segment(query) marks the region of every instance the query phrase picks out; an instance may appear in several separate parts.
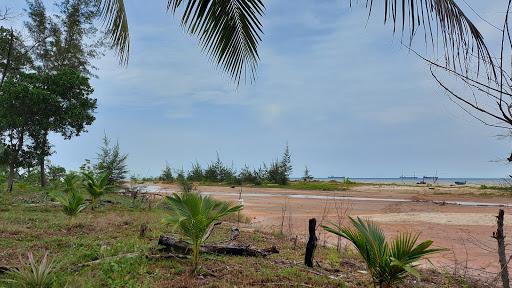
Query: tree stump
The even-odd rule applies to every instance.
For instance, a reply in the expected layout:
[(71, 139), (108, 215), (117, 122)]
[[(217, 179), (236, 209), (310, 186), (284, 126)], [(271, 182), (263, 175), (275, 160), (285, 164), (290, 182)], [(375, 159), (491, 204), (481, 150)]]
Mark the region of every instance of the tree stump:
[(316, 236), (316, 220), (315, 218), (311, 218), (310, 220), (309, 218), (309, 238), (306, 246), (305, 261), (305, 265), (309, 267), (313, 267), (313, 260), (318, 238)]
[(508, 265), (505, 249), (505, 236), (503, 231), (504, 221), (504, 210), (499, 208), (499, 213), (497, 217), (497, 231), (493, 233), (493, 238), (497, 240), (499, 261), (501, 270), (500, 274), (502, 282), (504, 288), (510, 288), (509, 280)]

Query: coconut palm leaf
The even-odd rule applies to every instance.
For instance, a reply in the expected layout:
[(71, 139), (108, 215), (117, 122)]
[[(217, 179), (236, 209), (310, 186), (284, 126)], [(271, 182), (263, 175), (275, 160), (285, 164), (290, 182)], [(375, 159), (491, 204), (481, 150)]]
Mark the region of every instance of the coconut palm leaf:
[(193, 271), (197, 270), (199, 258), (199, 252), (201, 244), (207, 239), (216, 222), (227, 215), (240, 211), (244, 207), (241, 205), (233, 205), (228, 202), (216, 200), (208, 196), (204, 196), (193, 192), (185, 192), (180, 195), (176, 193), (171, 196), (167, 197), (168, 204), (171, 211), (171, 215), (163, 220), (166, 223), (171, 225), (172, 229), (182, 235), (187, 242), (192, 246)]
[(85, 180), (84, 184), (86, 191), (90, 194), (92, 203), (91, 208), (94, 209), (98, 199), (102, 197), (105, 194), (109, 192), (112, 187), (108, 185), (109, 175), (108, 173), (105, 173), (96, 178), (94, 174), (90, 172), (85, 172), (81, 174), (84, 176)]
[[(242, 77), (254, 79), (259, 58), (258, 47), (261, 40), (262, 26), (260, 19), (264, 13), (265, 7), (262, 0), (167, 0), (167, 10), (173, 14), (181, 13), (181, 23), (188, 33), (198, 37), (203, 50), (215, 63), (221, 67), (238, 83)], [(395, 31), (401, 28), (402, 32), (408, 34), (411, 42), (419, 28), (423, 28), (425, 41), (431, 43), (434, 50), (440, 47), (444, 54), (446, 63), (462, 70), (466, 68), (471, 59), (476, 56), (478, 64), (483, 63), (489, 66), (494, 75), (494, 66), (493, 61), (484, 41), (483, 36), (454, 0), (383, 0), (384, 23), (391, 22)], [(121, 62), (126, 63), (128, 59), (130, 41), (127, 17), (123, 0), (97, 0), (103, 21), (113, 45), (118, 51)], [(374, 0), (366, 0), (366, 5), (369, 10), (369, 14), (373, 13), (374, 5)]]
[(124, 0), (95, 0), (98, 2), (99, 12), (101, 18), (106, 29), (112, 45), (112, 47), (116, 48), (119, 56), (120, 62), (123, 64), (127, 64), (130, 50), (130, 38), (127, 15), (125, 9)]
[(358, 217), (356, 219), (349, 217), (353, 227), (343, 227), (335, 225), (332, 227), (322, 225), (323, 229), (346, 239), (353, 243), (359, 253), (364, 260), (373, 279), (374, 283), (380, 287), (391, 287), (409, 274), (419, 277), (419, 273), (415, 269), (415, 263), (423, 257), (427, 255), (443, 251), (445, 249), (429, 249), (433, 242), (429, 240), (423, 242), (417, 245), (418, 235), (407, 233), (401, 233), (390, 243), (387, 242), (383, 231), (375, 222), (362, 219)]
[(76, 215), (86, 208), (85, 199), (78, 191), (74, 191), (70, 193), (60, 194), (54, 194), (53, 196), (62, 206), (63, 212), (67, 215), (72, 217)]
[[(409, 43), (410, 45), (419, 28), (423, 28), (425, 42), (430, 42), (433, 49), (438, 49), (439, 47), (443, 50), (446, 64), (464, 70), (473, 57), (477, 58), (478, 64), (483, 63), (487, 65), (494, 76), (494, 63), (486, 45), (483, 36), (477, 28), (457, 4), (455, 0), (383, 0), (384, 24), (391, 22), (394, 33), (398, 29), (409, 36)], [(370, 15), (373, 11), (374, 0), (366, 0), (366, 6), (369, 10)]]
[(203, 49), (217, 65), (221, 66), (238, 84), (243, 74), (247, 77), (254, 78), (259, 57), (258, 52), (258, 45), (261, 40), (262, 25), (259, 19), (264, 14), (264, 3), (260, 0), (168, 0), (167, 10), (175, 15), (181, 6), (182, 8), (181, 24), (189, 34), (197, 36)]

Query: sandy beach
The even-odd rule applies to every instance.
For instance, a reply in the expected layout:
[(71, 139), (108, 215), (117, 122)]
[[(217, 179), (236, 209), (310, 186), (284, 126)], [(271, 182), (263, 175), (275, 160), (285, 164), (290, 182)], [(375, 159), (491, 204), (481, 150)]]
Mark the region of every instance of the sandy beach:
[[(448, 251), (430, 258), (431, 262), (424, 262), (423, 265), (433, 265), (451, 270), (455, 264), (460, 273), (468, 273), (485, 277), (499, 269), (496, 251), (496, 241), (491, 237), (495, 228), (495, 216), (500, 208), (504, 209), (506, 215), (512, 212), (510, 206), (512, 198), (484, 195), (478, 187), (440, 186), (435, 187), (367, 184), (356, 186), (344, 191), (328, 191), (294, 190), (274, 188), (242, 187), (242, 197), (245, 208), (243, 213), (251, 218), (251, 225), (256, 228), (271, 231), (280, 231), (282, 224), (284, 232), (291, 237), (297, 236), (305, 240), (308, 219), (314, 217), (326, 224), (339, 221), (338, 215), (348, 215), (369, 218), (379, 223), (390, 238), (400, 231), (408, 231), (420, 234), (420, 240), (430, 239), (434, 241), (434, 246), (450, 249)], [(240, 187), (199, 186), (198, 190), (219, 199), (237, 201), (239, 197)], [(337, 239), (319, 229), (318, 234), (322, 244), (336, 245)], [(158, 184), (158, 190), (166, 194), (177, 190), (176, 185)], [(508, 215), (505, 220), (508, 229), (512, 223), (512, 216)], [(349, 220), (345, 217), (344, 224)]]

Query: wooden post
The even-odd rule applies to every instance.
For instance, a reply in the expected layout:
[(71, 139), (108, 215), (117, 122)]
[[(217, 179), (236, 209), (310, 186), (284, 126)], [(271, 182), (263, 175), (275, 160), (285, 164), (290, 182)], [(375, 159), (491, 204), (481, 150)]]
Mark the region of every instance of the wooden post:
[(502, 280), (503, 288), (510, 288), (507, 260), (505, 252), (505, 236), (503, 231), (504, 221), (504, 210), (500, 208), (497, 218), (497, 231), (493, 233), (493, 238), (497, 240), (498, 244), (498, 253), (500, 266), (501, 270), (500, 274)]
[(313, 260), (318, 238), (316, 236), (316, 220), (315, 218), (311, 218), (310, 220), (309, 218), (309, 238), (306, 246), (305, 261), (305, 265), (309, 267), (313, 267)]

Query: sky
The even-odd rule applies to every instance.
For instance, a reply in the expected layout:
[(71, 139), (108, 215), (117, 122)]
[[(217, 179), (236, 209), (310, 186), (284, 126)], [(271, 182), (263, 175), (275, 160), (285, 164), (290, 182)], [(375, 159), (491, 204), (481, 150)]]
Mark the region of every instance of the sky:
[[(166, 163), (175, 168), (189, 168), (196, 160), (204, 166), (215, 159), (217, 152), (224, 162), (238, 168), (246, 164), (254, 168), (280, 157), (287, 143), (292, 154), (293, 176), (302, 177), (305, 165), (315, 177), (339, 176), (357, 177), (398, 177), (402, 175), (437, 175), (441, 177), (506, 177), (512, 169), (504, 160), (511, 152), (511, 140), (497, 137), (502, 131), (482, 125), (453, 104), (432, 78), (427, 65), (400, 44), (400, 35), (393, 35), (392, 27), (383, 25), (383, 19), (379, 9), (368, 21), (366, 9), (360, 5), (349, 7), (348, 0), (325, 0), (265, 1), (266, 11), (263, 21), (264, 32), (256, 81), (236, 86), (224, 72), (211, 63), (201, 51), (196, 39), (185, 34), (178, 21), (165, 12), (166, 1), (147, 1), (125, 0), (131, 35), (131, 50), (128, 67), (121, 67), (113, 52), (96, 61), (98, 79), (92, 79), (98, 104), (95, 123), (80, 137), (68, 141), (52, 135), (55, 153), (51, 158), (52, 163), (76, 170), (87, 159), (94, 159), (104, 133), (120, 143), (121, 150), (129, 154), (128, 163), (131, 176), (158, 176)], [(505, 1), (466, 0), (481, 16), (498, 25), (503, 15)], [(491, 48), (495, 48), (499, 36), (491, 26), (484, 22), (461, 1), (457, 1), (489, 41)], [(10, 7), (19, 14), (18, 25), (23, 19), (24, 0), (0, 0), (0, 5)], [(54, 1), (42, 1), (50, 5)]]

